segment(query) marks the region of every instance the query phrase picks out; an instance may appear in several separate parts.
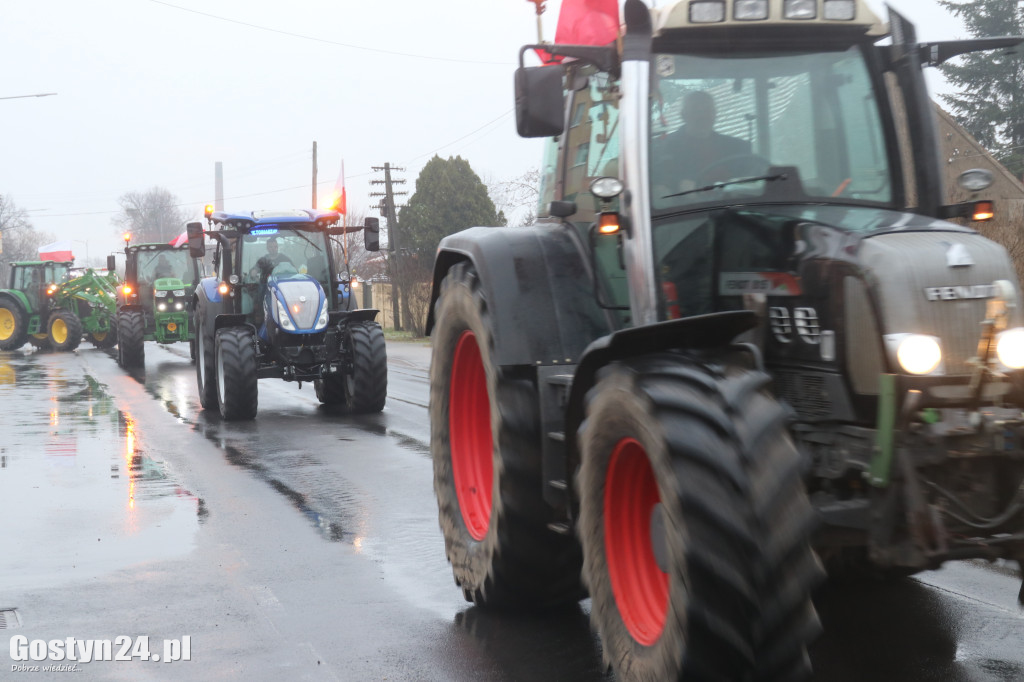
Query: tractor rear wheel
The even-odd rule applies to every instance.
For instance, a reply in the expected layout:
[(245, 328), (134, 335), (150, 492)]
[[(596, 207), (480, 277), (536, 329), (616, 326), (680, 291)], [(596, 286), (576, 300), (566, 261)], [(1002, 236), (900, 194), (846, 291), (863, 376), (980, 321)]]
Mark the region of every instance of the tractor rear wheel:
[(494, 364), (494, 329), (477, 273), (470, 264), (455, 264), (443, 281), (435, 310), (430, 397), (431, 437), (435, 489), (448, 560), (466, 599), (478, 605), (524, 609), (549, 607), (579, 600), (583, 595), (580, 579), (581, 556), (579, 545), (571, 535), (559, 534), (549, 526), (559, 520), (542, 497), (541, 433), (536, 380), (531, 370), (511, 371)]
[(387, 357), (384, 335), (378, 323), (369, 321), (364, 321), (350, 325), (349, 332), (353, 363), (351, 380), (342, 382), (345, 392), (345, 401), (351, 411), (359, 413), (381, 412), (385, 404), (387, 392)]
[(42, 351), (48, 351), (52, 349), (48, 335), (45, 333), (37, 333), (27, 335), (27, 340), (33, 347)]
[(582, 462), (577, 481), (580, 500), (580, 532), (584, 554), (583, 576), (592, 597), (591, 619), (602, 640), (604, 655), (620, 680), (799, 680), (811, 674), (805, 646), (821, 629), (809, 595), (824, 573), (809, 544), (815, 516), (802, 485), (799, 454), (786, 431), (786, 412), (768, 393), (769, 378), (762, 372), (741, 367), (734, 361), (665, 353), (614, 364), (604, 369), (587, 398), (587, 414), (579, 432)]
[(216, 337), (216, 383), (220, 414), (224, 420), (249, 420), (255, 418), (258, 406), (258, 361), (253, 331), (247, 327), (230, 327), (218, 330)]
[(47, 325), (47, 338), (51, 347), (55, 350), (64, 352), (74, 350), (80, 345), (83, 334), (82, 324), (78, 316), (69, 310), (59, 309), (51, 313)]
[(15, 350), (24, 345), (27, 335), (27, 319), (19, 304), (9, 299), (0, 299), (0, 351), (6, 351)]
[(314, 386), (316, 395), (319, 401), (325, 405), (342, 405), (346, 404), (346, 384), (351, 383), (353, 378), (349, 375), (344, 374), (339, 372), (339, 373), (328, 375), (318, 379), (314, 379)]
[(218, 407), (217, 389), (215, 377), (215, 356), (214, 339), (212, 331), (208, 333), (199, 311), (196, 312), (195, 360), (198, 392), (201, 406), (205, 409), (214, 409)]
[(118, 353), (119, 363), (123, 368), (131, 368), (144, 367), (145, 363), (144, 327), (145, 323), (144, 316), (141, 311), (128, 310), (118, 313), (117, 331), (119, 349)]
[(112, 325), (107, 331), (100, 331), (88, 334), (88, 339), (96, 348), (109, 348), (114, 346), (118, 341), (115, 327)]

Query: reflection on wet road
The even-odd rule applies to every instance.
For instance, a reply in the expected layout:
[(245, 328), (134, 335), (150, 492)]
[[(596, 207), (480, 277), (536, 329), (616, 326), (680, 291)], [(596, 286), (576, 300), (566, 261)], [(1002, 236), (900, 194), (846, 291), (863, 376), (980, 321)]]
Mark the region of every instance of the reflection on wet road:
[(3, 438), (0, 448), (0, 516), (8, 525), (16, 519), (16, 546), (0, 568), (0, 584), (13, 588), (79, 580), (144, 561), (184, 555), (190, 551), (202, 512), (202, 502), (178, 484), (164, 462), (152, 458), (136, 439), (137, 425), (130, 412), (119, 410), (99, 382), (84, 371), (75, 355), (0, 353), (0, 404), (4, 405)]
[[(259, 415), (254, 422), (225, 423), (199, 406), (187, 347), (149, 345), (145, 369), (129, 375), (118, 369), (109, 354), (86, 347), (73, 354), (0, 353), (0, 404), (5, 412), (0, 450), (0, 515), (18, 519), (16, 531), (4, 530), (17, 550), (0, 565), (0, 601), (27, 609), (26, 622), (48, 618), (52, 636), (84, 636), (83, 624), (100, 617), (106, 627), (192, 637), (198, 667), (161, 668), (160, 679), (610, 680), (588, 622), (589, 601), (547, 614), (494, 614), (466, 604), (453, 584), (436, 520), (426, 408), (428, 351), (410, 344), (389, 345), (389, 399), (383, 414), (353, 415), (320, 406), (311, 387), (270, 380), (259, 381)], [(1024, 680), (1024, 615), (1014, 602), (1019, 581), (1012, 570), (961, 563), (907, 580), (822, 590), (816, 600), (827, 632), (810, 651), (819, 680)], [(92, 579), (93, 610), (77, 605), (81, 584)], [(98, 667), (80, 679), (111, 679), (110, 668)], [(130, 618), (106, 605), (113, 597), (130, 612)], [(110, 595), (99, 587), (105, 574), (112, 582)], [(122, 679), (148, 677), (131, 667)]]

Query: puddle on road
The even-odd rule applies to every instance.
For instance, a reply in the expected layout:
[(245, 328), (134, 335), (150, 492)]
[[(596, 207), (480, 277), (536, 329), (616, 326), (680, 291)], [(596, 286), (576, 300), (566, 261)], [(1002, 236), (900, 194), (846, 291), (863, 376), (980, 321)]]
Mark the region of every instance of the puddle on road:
[(0, 352), (0, 407), (4, 415), (3, 437), (0, 441), (0, 518), (5, 518), (6, 560), (0, 571), (0, 583), (6, 587), (49, 586), (59, 582), (84, 580), (138, 564), (181, 556), (193, 548), (195, 533), (206, 512), (203, 502), (176, 482), (164, 463), (150, 456), (141, 445), (132, 414), (118, 410), (102, 385), (84, 372), (74, 355)]

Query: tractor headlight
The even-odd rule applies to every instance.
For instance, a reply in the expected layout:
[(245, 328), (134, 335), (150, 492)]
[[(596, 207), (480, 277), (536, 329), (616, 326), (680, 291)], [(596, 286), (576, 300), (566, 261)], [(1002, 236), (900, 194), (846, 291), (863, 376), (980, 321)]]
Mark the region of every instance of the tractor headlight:
[(783, 15), (785, 19), (792, 20), (800, 20), (813, 19), (817, 17), (817, 4), (816, 0), (784, 0), (783, 9)]
[(167, 307), (165, 303), (159, 303), (157, 307), (158, 311), (162, 312), (166, 311)]
[(733, 10), (733, 18), (737, 20), (763, 20), (768, 18), (768, 0), (735, 0)]
[(327, 301), (322, 302), (320, 314), (314, 327), (314, 331), (319, 331), (323, 329), (327, 326), (329, 319)]
[(996, 340), (996, 352), (998, 359), (1003, 365), (1009, 369), (1020, 369), (1024, 368), (1024, 328), (1014, 328), (998, 333)]
[(164, 290), (159, 290), (155, 291), (154, 296), (158, 298), (163, 298), (167, 296), (168, 295), (168, 291)]
[(295, 329), (287, 310), (277, 298), (274, 298), (277, 314), (278, 322), (283, 329), (291, 331)]
[(690, 3), (689, 12), (689, 18), (691, 23), (715, 23), (724, 21), (725, 17), (725, 4), (724, 0), (697, 0)]
[(183, 289), (178, 289), (180, 290), (175, 290), (172, 292), (174, 297), (184, 297), (185, 295), (185, 290)]
[(885, 335), (886, 344), (895, 357), (900, 368), (910, 374), (917, 375), (942, 374), (942, 352), (938, 337), (919, 334), (902, 333)]
[(176, 303), (175, 304), (175, 309), (178, 310), (182, 310), (183, 308), (183, 304), (180, 302)]

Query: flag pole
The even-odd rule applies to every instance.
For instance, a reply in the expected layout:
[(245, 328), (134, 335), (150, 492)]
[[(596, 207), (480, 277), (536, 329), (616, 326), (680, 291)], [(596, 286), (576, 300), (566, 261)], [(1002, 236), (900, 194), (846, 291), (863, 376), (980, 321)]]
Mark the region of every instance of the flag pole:
[(527, 0), (536, 6), (537, 27), (538, 39), (538, 43), (544, 43), (543, 39), (542, 20), (541, 16), (545, 10), (546, 0)]

